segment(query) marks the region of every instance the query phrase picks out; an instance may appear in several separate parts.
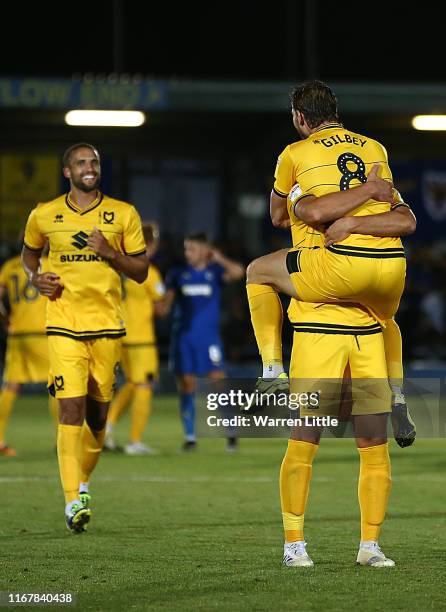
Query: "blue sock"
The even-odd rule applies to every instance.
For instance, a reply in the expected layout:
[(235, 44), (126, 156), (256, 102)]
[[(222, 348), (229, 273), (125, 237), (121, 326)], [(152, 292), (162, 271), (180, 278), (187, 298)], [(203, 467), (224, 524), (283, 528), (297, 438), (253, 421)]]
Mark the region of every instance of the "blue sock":
[(194, 394), (182, 393), (180, 395), (180, 407), (181, 417), (186, 438), (186, 440), (190, 441), (195, 440), (195, 399)]

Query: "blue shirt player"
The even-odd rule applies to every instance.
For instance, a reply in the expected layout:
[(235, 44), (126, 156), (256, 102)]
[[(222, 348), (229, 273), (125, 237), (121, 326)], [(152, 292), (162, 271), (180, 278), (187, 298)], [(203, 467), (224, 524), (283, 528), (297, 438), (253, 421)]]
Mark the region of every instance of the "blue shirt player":
[[(173, 322), (170, 352), (170, 363), (176, 375), (180, 399), (181, 416), (185, 435), (184, 450), (194, 450), (196, 446), (195, 425), (195, 394), (197, 377), (206, 377), (216, 379), (224, 377), (223, 364), (223, 349), (219, 331), (221, 292), (223, 283), (243, 279), (245, 270), (242, 265), (229, 259), (209, 244), (204, 234), (196, 233), (185, 238), (184, 247), (186, 264), (172, 269), (166, 279), (166, 305), (169, 309), (173, 305)], [(236, 439), (230, 437), (227, 448), (233, 450), (236, 445)]]

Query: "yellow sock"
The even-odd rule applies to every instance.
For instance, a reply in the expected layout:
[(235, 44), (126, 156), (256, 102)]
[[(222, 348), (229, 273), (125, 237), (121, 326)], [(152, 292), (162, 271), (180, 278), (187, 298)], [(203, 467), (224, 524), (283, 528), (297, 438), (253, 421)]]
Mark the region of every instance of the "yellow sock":
[(115, 395), (112, 402), (109, 410), (107, 422), (114, 426), (117, 422), (132, 396), (134, 388), (133, 384), (127, 381), (118, 391)]
[(386, 320), (386, 326), (383, 330), (383, 336), (385, 351), (388, 374), (389, 382), (391, 386), (401, 389), (403, 382), (402, 348), (402, 339), (399, 327), (394, 319)]
[(68, 503), (79, 498), (79, 465), (81, 426), (59, 424), (58, 429), (57, 446), (60, 476), (66, 503)]
[(364, 448), (358, 448), (360, 456), (360, 470), (358, 486), (358, 495), (361, 513), (361, 540), (371, 540), (378, 541), (380, 530), (384, 519), (391, 487), (391, 478), (390, 459), (388, 451), (388, 443)]
[(55, 425), (56, 431), (57, 433), (59, 422), (59, 401), (55, 398), (51, 396), (49, 396), (49, 410), (52, 417)]
[(88, 483), (90, 479), (90, 476), (97, 464), (103, 446), (105, 435), (105, 428), (99, 431), (93, 432), (85, 420), (82, 427), (80, 451), (80, 482), (84, 483)]
[(318, 445), (302, 441), (290, 440), (280, 469), (280, 493), (283, 522), (286, 542), (304, 541), (304, 517), (312, 471), (312, 462), (317, 451)]
[(141, 442), (142, 436), (146, 423), (151, 411), (152, 389), (148, 386), (135, 386), (131, 408), (131, 422), (130, 439), (131, 443)]
[(4, 388), (1, 392), (0, 397), (0, 446), (2, 446), (6, 443), (4, 439), (6, 426), (17, 394), (16, 392), (8, 388)]
[(282, 364), (282, 332), (283, 312), (281, 302), (276, 291), (267, 285), (251, 284), (247, 284), (246, 288), (251, 316), (251, 320), (260, 354), (264, 365), (270, 363), (278, 362)]

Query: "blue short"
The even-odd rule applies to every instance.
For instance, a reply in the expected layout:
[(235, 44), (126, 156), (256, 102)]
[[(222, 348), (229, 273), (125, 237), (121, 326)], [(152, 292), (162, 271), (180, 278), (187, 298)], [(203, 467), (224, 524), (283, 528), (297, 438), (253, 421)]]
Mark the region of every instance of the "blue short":
[(177, 333), (172, 336), (169, 361), (170, 369), (177, 374), (192, 374), (198, 376), (204, 376), (211, 372), (224, 369), (223, 349), (220, 337), (216, 334), (211, 336), (204, 334)]

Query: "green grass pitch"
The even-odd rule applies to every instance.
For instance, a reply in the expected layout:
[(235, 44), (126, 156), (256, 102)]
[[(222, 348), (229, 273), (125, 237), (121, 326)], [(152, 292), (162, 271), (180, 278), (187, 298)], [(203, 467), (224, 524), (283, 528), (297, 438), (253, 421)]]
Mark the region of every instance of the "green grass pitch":
[[(382, 532), (381, 545), (398, 566), (390, 569), (359, 568), (355, 565), (359, 520), (356, 492), (358, 468), (357, 452), (353, 440), (324, 440), (315, 461), (306, 522), (307, 548), (315, 563), (315, 568), (282, 568), (283, 541), (278, 493), (278, 472), (286, 440), (242, 440), (238, 454), (225, 454), (223, 440), (200, 440), (197, 453), (181, 454), (181, 432), (175, 397), (157, 397), (146, 440), (160, 451), (159, 456), (133, 457), (106, 454), (101, 459), (93, 479), (93, 516), (87, 534), (71, 535), (64, 525), (62, 497), (54, 448), (54, 433), (44, 397), (23, 395), (16, 404), (7, 437), (21, 455), (15, 459), (0, 458), (0, 591), (41, 592), (74, 592), (78, 608), (84, 610), (221, 611), (280, 610), (446, 610), (444, 583), (446, 562), (446, 440), (419, 440), (413, 448), (399, 449), (392, 440), (391, 449), (394, 482), (387, 519)], [(123, 420), (116, 435), (124, 443), (129, 421)]]

